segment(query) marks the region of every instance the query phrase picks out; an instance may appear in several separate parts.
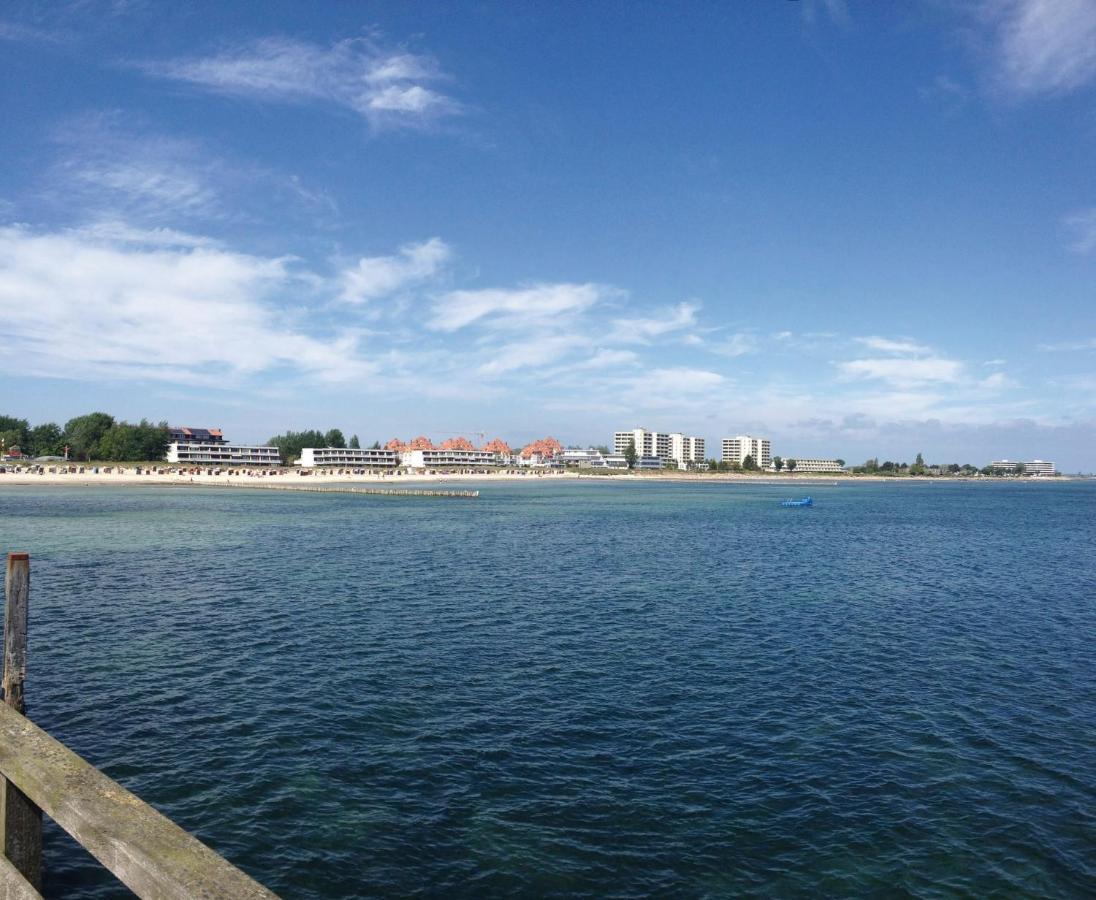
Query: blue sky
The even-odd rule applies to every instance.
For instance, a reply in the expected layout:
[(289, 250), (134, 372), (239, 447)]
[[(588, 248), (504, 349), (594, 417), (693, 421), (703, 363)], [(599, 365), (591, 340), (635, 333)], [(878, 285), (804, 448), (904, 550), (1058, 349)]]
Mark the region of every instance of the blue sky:
[(778, 454), (977, 462), (998, 458), (1052, 458), (1068, 471), (1096, 469), (1096, 2), (1061, 0), (851, 5), (806, 1), (745, 4), (308, 4), (6, 3), (0, 10), (0, 405), (3, 412), (59, 422), (97, 407), (124, 417), (223, 427), (232, 440), (261, 440), (286, 429), (337, 426), (364, 439), (485, 432), (518, 443), (550, 433), (568, 444), (604, 443), (621, 427), (686, 431), (709, 439), (746, 432), (771, 436)]

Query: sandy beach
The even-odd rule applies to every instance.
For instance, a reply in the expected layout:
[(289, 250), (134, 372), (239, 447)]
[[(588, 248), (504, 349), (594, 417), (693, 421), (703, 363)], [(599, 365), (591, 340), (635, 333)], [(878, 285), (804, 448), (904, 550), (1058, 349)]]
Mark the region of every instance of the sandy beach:
[[(857, 475), (709, 473), (659, 472), (601, 474), (570, 470), (551, 472), (540, 470), (517, 470), (449, 472), (421, 472), (374, 474), (354, 474), (346, 470), (327, 471), (286, 468), (268, 471), (237, 469), (189, 472), (169, 467), (108, 467), (112, 470), (93, 472), (90, 467), (54, 465), (40, 472), (8, 470), (0, 473), (0, 488), (7, 486), (193, 486), (306, 486), (321, 484), (374, 484), (394, 487), (455, 481), (490, 483), (502, 481), (525, 482), (572, 481), (647, 483), (710, 483), (721, 482), (794, 484), (803, 486), (875, 481), (924, 481), (935, 482), (956, 481), (997, 483), (1001, 479), (938, 476), (910, 476), (896, 477)], [(1024, 482), (1067, 480), (1060, 476), (1053, 479), (1024, 478)]]

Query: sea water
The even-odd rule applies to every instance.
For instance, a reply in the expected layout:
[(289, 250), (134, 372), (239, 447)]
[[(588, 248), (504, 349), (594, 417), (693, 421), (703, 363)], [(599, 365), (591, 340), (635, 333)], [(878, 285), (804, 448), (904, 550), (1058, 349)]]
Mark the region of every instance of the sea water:
[[(1096, 485), (1089, 483), (854, 483), (818, 485), (480, 481), (478, 501), (188, 488), (0, 488), (0, 550), (27, 550), (33, 556), (27, 712), (39, 725), (285, 897), (566, 895), (595, 897), (764, 895), (1091, 896), (1096, 892)], [(89, 898), (121, 895), (117, 882), (55, 826), (46, 825), (46, 895)], [(782, 509), (780, 499), (806, 492), (815, 498), (811, 509)]]

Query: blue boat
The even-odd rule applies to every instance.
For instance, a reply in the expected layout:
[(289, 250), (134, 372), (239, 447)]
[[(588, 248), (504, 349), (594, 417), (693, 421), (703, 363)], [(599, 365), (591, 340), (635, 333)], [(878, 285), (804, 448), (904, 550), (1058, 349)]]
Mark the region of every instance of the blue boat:
[(813, 502), (812, 497), (808, 496), (800, 500), (788, 499), (781, 501), (781, 505), (784, 507), (809, 507), (813, 506)]

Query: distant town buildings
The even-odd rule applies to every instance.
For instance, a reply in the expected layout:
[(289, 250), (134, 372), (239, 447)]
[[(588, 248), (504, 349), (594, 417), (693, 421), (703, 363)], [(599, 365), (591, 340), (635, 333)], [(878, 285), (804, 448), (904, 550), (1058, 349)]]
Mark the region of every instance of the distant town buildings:
[[(1031, 476), (1055, 476), (1057, 472), (1053, 462), (1036, 459), (1028, 462), (1003, 460), (994, 461), (989, 465), (995, 474), (1021, 474)], [(1017, 472), (1017, 466), (1023, 467)]]
[(734, 464), (742, 466), (749, 455), (759, 469), (768, 469), (772, 463), (771, 442), (768, 438), (755, 437), (747, 435), (741, 435), (734, 437), (722, 439), (722, 462)]
[(281, 464), (280, 452), (277, 447), (249, 445), (239, 445), (228, 443), (220, 429), (213, 429), (182, 427), (169, 428), (170, 438), (165, 458), (168, 463), (204, 465), (267, 465), (276, 466)]
[[(681, 469), (685, 469), (691, 464), (702, 464), (705, 458), (705, 440), (699, 437), (687, 436), (681, 433), (665, 433), (650, 431), (643, 428), (636, 428), (629, 431), (619, 431), (614, 433), (613, 444), (614, 454), (624, 454), (630, 444), (634, 444), (637, 460), (644, 458), (658, 458), (665, 464), (672, 464)], [(643, 468), (652, 468), (651, 464)]]

